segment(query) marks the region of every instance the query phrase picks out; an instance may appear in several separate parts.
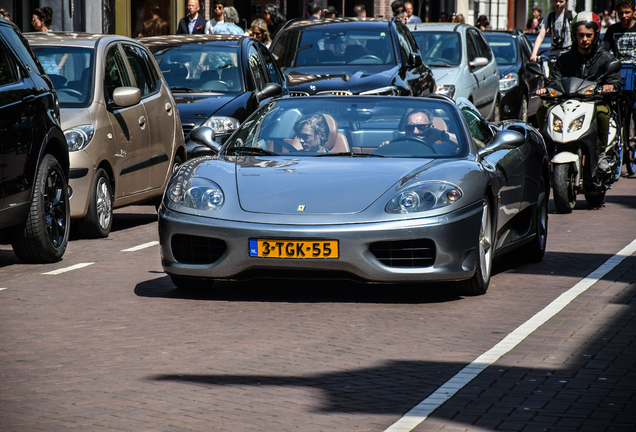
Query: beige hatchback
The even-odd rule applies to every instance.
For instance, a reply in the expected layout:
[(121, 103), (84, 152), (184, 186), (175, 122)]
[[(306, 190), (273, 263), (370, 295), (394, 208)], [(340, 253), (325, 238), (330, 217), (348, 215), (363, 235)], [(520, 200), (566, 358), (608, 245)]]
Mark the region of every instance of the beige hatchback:
[(49, 33), (25, 33), (26, 37), (56, 89), (61, 110), (61, 121), (70, 153), (71, 218), (75, 219), (83, 237), (107, 237), (111, 231), (114, 208), (137, 203), (159, 201), (175, 165), (185, 160), (185, 146), (179, 115), (172, 95), (153, 57), (144, 46), (132, 39), (120, 36), (53, 32)]

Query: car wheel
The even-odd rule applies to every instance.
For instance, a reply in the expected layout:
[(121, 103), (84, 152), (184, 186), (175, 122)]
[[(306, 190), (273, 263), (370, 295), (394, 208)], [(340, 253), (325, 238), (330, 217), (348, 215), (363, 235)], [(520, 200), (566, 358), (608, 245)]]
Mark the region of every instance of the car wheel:
[(553, 195), (555, 207), (560, 214), (567, 214), (571, 213), (576, 203), (576, 194), (574, 191), (575, 175), (569, 164), (558, 164), (554, 166), (553, 179)]
[(97, 172), (94, 181), (88, 211), (85, 217), (78, 221), (77, 225), (82, 236), (89, 238), (104, 238), (108, 236), (112, 228), (113, 212), (113, 200), (112, 187), (108, 175), (104, 169), (100, 168)]
[(201, 292), (212, 286), (215, 280), (192, 278), (187, 277), (174, 275), (169, 275), (173, 283), (177, 288), (180, 291), (187, 293), (194, 293)]
[(176, 155), (173, 162), (172, 173), (175, 173), (183, 162), (180, 157), (181, 156)]
[(486, 197), (483, 201), (482, 214), (478, 243), (477, 247), (478, 251), (474, 275), (468, 280), (457, 282), (457, 290), (459, 295), (469, 296), (482, 295), (487, 292), (488, 287), (492, 270), (492, 266), (494, 249), (494, 226), (490, 200)]
[(597, 208), (602, 206), (605, 196), (605, 191), (600, 193), (589, 194), (587, 193), (585, 194), (585, 198), (588, 204), (592, 207)]
[(545, 253), (547, 240), (548, 220), (549, 183), (542, 174), (540, 181), (539, 189), (536, 206), (534, 219), (535, 227), (535, 238), (521, 249), (521, 256), (530, 262), (537, 262), (541, 261)]
[(528, 123), (528, 106), (527, 97), (523, 96), (521, 103), (520, 111), (519, 115), (519, 119), (525, 123)]
[(628, 175), (633, 176), (636, 172), (636, 114), (629, 114), (629, 121), (627, 127), (628, 130), (626, 136), (625, 144), (624, 159)]
[(26, 222), (13, 234), (12, 243), (13, 248), (19, 259), (25, 262), (40, 263), (48, 263), (60, 261), (68, 244), (70, 220), (69, 188), (62, 167), (53, 155), (48, 154), (43, 157), (39, 167), (34, 185), (31, 205)]
[(500, 107), (498, 101), (495, 101), (495, 102), (493, 110), (491, 122), (497, 122), (501, 121)]

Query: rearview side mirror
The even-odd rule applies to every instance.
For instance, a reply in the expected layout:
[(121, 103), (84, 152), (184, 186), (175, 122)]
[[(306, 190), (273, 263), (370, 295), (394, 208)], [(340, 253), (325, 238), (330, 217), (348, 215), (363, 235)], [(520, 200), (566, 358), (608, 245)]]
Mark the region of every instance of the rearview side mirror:
[(409, 64), (413, 65), (414, 66), (421, 66), (423, 63), (421, 56), (419, 53), (417, 53), (411, 52), (409, 58)]
[(190, 132), (189, 139), (194, 143), (200, 146), (204, 146), (211, 150), (213, 154), (218, 153), (222, 147), (222, 146), (215, 141), (215, 132), (210, 128), (205, 126), (201, 126), (194, 129)]
[(513, 149), (519, 147), (525, 143), (525, 137), (521, 133), (510, 130), (502, 130), (496, 134), (491, 144), (479, 150), (478, 153), (482, 158), (499, 150), (508, 149)]
[(479, 68), (486, 66), (489, 62), (487, 58), (483, 57), (478, 57), (473, 60), (473, 61), (469, 63), (470, 67), (474, 69)]
[(123, 108), (133, 106), (141, 102), (141, 92), (139, 88), (133, 87), (117, 87), (113, 92), (113, 100), (116, 105)]
[(538, 63), (534, 62), (528, 62), (526, 65), (526, 69), (530, 72), (537, 75), (542, 75), (544, 74), (542, 66)]
[(260, 102), (265, 99), (273, 97), (277, 97), (281, 95), (282, 91), (282, 87), (276, 83), (267, 83), (261, 91), (256, 93), (257, 100)]

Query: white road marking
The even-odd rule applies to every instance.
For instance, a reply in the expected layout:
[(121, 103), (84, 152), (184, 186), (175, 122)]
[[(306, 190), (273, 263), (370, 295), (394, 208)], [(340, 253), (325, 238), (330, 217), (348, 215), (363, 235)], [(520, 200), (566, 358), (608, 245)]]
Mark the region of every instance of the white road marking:
[(130, 248), (122, 250), (120, 251), (125, 252), (132, 252), (154, 246), (159, 244), (159, 241), (154, 241), (143, 244)]
[(510, 351), (538, 328), (559, 312), (577, 297), (584, 292), (636, 251), (636, 239), (617, 253), (585, 278), (554, 300), (542, 310), (529, 319), (512, 332), (493, 347), (464, 368), (453, 377), (388, 428), (384, 432), (402, 432), (411, 431), (421, 423), (435, 410), (447, 401), (489, 366)]
[(80, 263), (69, 267), (63, 268), (48, 272), (44, 273), (41, 274), (45, 275), (56, 275), (70, 271), (82, 268), (94, 264), (94, 262), (90, 262), (88, 263)]
[(6, 288), (0, 288), (0, 291), (8, 289)]

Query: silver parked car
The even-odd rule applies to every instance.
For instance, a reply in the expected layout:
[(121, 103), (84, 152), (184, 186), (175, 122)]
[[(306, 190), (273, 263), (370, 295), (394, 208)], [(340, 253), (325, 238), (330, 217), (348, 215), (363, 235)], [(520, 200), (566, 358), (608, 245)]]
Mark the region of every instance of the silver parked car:
[(455, 100), (460, 97), (465, 97), (476, 106), (484, 117), (492, 121), (500, 121), (499, 92), (499, 73), (496, 61), (492, 51), (480, 30), (473, 26), (465, 24), (449, 23), (425, 23), (421, 24), (407, 24), (419, 47), (424, 62), (432, 68), (437, 86), (436, 93), (445, 95)]
[[(427, 97), (319, 96), (276, 99), (265, 104), (241, 125), (214, 157), (202, 157), (185, 162), (172, 177), (159, 211), (159, 228), (163, 267), (180, 289), (208, 287), (215, 279), (233, 280), (257, 277), (351, 279), (367, 282), (420, 283), (435, 281), (456, 281), (461, 294), (484, 294), (488, 288), (494, 255), (518, 248), (525, 259), (541, 260), (546, 246), (549, 185), (549, 170), (544, 141), (535, 129), (522, 122), (510, 122), (496, 127), (487, 123), (467, 100), (457, 102), (435, 94)], [(211, 128), (192, 130), (192, 139), (215, 147)]]
[(91, 34), (51, 32), (47, 33), (25, 33), (26, 37), (53, 84), (59, 99), (62, 126), (70, 154), (71, 218), (78, 220), (76, 226), (84, 237), (106, 237), (111, 232), (113, 208), (150, 201), (159, 202), (174, 166), (185, 160), (185, 145), (178, 112), (172, 94), (154, 60), (145, 46), (132, 39), (121, 36)]

